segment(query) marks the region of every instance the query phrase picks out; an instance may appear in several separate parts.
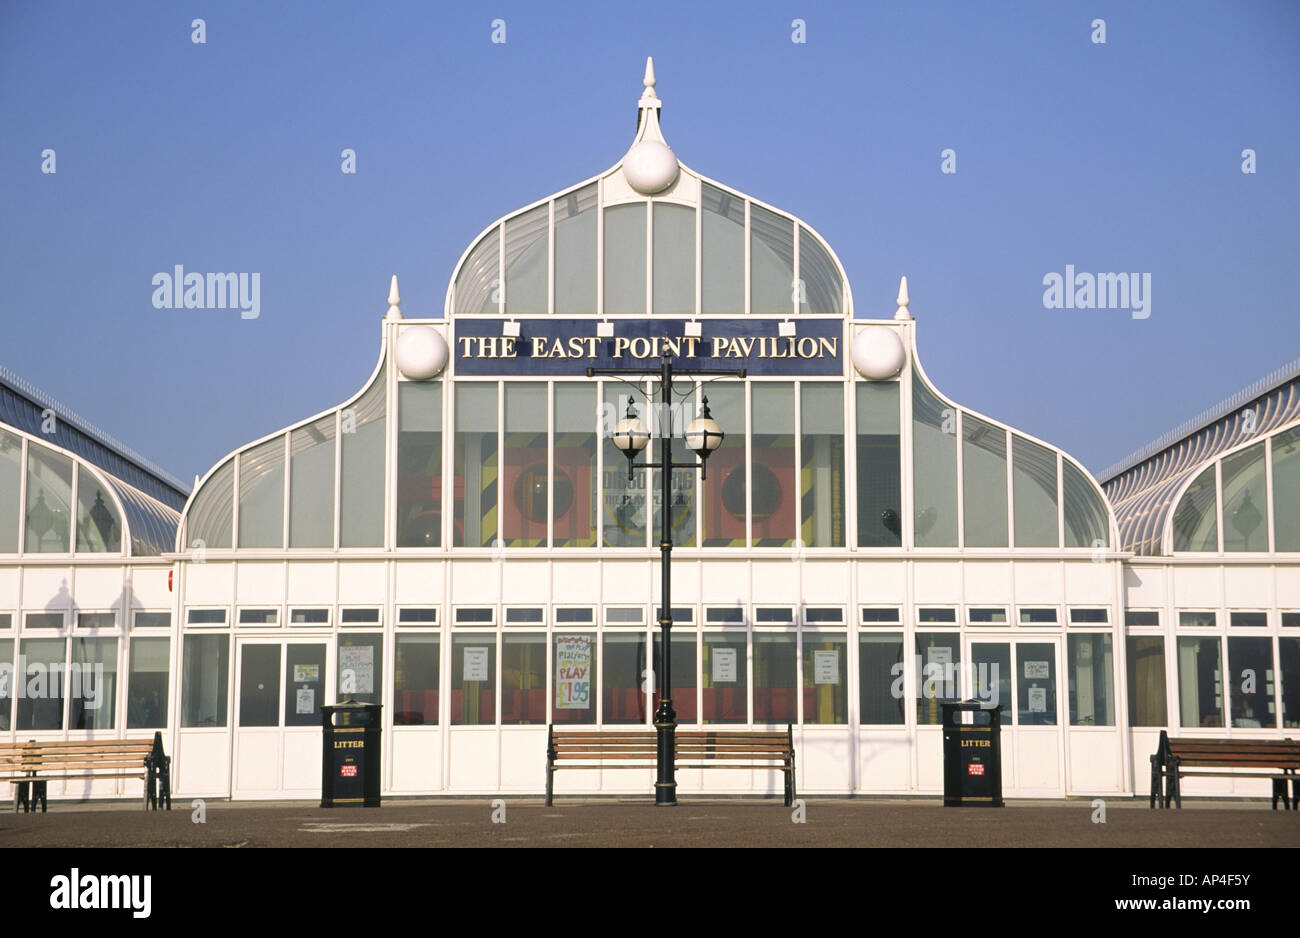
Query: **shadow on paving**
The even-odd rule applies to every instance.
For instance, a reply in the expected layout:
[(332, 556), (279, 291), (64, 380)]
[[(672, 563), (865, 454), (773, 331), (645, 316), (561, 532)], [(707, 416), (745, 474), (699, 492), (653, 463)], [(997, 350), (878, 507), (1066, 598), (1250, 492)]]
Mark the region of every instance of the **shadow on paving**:
[(536, 799), (506, 800), (503, 823), (493, 821), (503, 813), (486, 797), (481, 801), (393, 801), (378, 809), (320, 809), (316, 803), (205, 803), (205, 823), (194, 823), (191, 802), (178, 802), (172, 812), (144, 812), (134, 804), (51, 804), (48, 814), (0, 814), (0, 849), (18, 847), (694, 847), (1215, 847), (1300, 846), (1300, 811), (1271, 811), (1265, 803), (1189, 804), (1181, 810), (1149, 810), (1144, 803), (1126, 799), (1107, 802), (1104, 824), (1092, 802), (1012, 803), (1003, 809), (943, 808), (938, 801), (808, 801), (801, 815), (777, 802), (686, 800), (674, 808), (657, 808), (647, 802), (571, 802), (547, 808)]

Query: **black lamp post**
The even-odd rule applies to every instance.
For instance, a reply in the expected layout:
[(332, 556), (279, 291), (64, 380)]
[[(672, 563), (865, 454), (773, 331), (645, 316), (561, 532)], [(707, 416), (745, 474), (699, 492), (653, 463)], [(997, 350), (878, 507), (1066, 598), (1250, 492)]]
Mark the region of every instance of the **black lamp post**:
[(676, 714), (672, 704), (671, 655), (672, 606), (671, 599), (671, 475), (674, 468), (707, 470), (707, 458), (723, 441), (724, 433), (710, 414), (706, 396), (700, 414), (686, 429), (683, 435), (687, 446), (699, 456), (699, 461), (676, 463), (672, 458), (671, 404), (674, 374), (693, 376), (701, 375), (746, 377), (746, 370), (684, 369), (674, 372), (671, 356), (664, 354), (659, 370), (639, 369), (586, 369), (587, 378), (602, 375), (657, 375), (660, 381), (661, 399), (664, 406), (660, 430), (661, 449), (658, 464), (635, 462), (636, 456), (646, 448), (651, 434), (634, 412), (630, 400), (627, 414), (616, 426), (612, 435), (613, 444), (628, 458), (628, 476), (632, 478), (634, 468), (661, 469), (661, 605), (659, 621), (662, 632), (662, 690), (654, 718), (657, 735), (657, 779), (655, 785), (655, 806), (676, 806), (675, 762), (675, 736)]

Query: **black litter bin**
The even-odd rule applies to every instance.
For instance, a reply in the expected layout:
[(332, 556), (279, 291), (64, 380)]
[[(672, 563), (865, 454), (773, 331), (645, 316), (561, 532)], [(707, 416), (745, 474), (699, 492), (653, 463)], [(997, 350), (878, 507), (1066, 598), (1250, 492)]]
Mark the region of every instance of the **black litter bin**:
[[(944, 762), (944, 806), (1003, 806), (1001, 774), (1000, 717), (1001, 705), (988, 709), (977, 700), (958, 703), (942, 703)], [(966, 712), (972, 712), (972, 724), (964, 723), (961, 716)]]
[(380, 715), (381, 705), (346, 701), (322, 707), (323, 744), (322, 787), (321, 807), (349, 806), (380, 807)]

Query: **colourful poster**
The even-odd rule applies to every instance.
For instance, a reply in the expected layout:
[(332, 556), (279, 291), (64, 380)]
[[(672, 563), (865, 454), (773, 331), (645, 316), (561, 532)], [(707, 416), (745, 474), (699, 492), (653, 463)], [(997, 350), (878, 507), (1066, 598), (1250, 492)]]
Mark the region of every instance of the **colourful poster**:
[(557, 636), (555, 654), (555, 709), (589, 709), (591, 705), (592, 663), (592, 639), (587, 636)]

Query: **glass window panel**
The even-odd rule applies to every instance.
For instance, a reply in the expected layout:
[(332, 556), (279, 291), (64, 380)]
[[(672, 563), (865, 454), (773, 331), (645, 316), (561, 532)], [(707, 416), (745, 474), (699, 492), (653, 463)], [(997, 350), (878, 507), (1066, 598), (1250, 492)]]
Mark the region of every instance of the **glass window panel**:
[(557, 724), (595, 724), (596, 718), (595, 677), (597, 673), (596, 644), (594, 632), (569, 633), (554, 634), (552, 670), (552, 704), (553, 722)]
[(232, 547), (232, 535), (234, 480), (234, 459), (232, 458), (215, 471), (202, 485), (190, 506), (185, 521), (187, 543), (182, 546), (187, 550), (198, 548), (223, 549)]
[(786, 382), (774, 383), (760, 382), (752, 384), (752, 467), (751, 476), (752, 532), (754, 546), (779, 547), (792, 546), (796, 534), (796, 503), (798, 488), (795, 477), (794, 420), (794, 385)]
[(555, 200), (555, 313), (593, 313), (596, 309), (597, 211), (596, 186), (594, 184)]
[(629, 480), (625, 456), (614, 445), (610, 436), (619, 421), (625, 418), (630, 400), (635, 415), (649, 428), (650, 418), (642, 397), (634, 394), (623, 382), (607, 381), (604, 386), (605, 401), (602, 414), (603, 457), (602, 502), (602, 537), (605, 545), (617, 547), (646, 546), (646, 476), (643, 470), (635, 470)]
[(78, 496), (77, 551), (100, 552), (119, 552), (122, 548), (122, 529), (120, 516), (111, 495), (93, 474), (82, 466), (78, 466)]
[(1154, 610), (1127, 610), (1125, 613), (1125, 625), (1130, 627), (1139, 626), (1159, 626), (1159, 612)]
[(497, 506), (498, 438), (497, 431), (497, 384), (463, 383), (457, 386), (455, 394), (454, 491), (453, 546), (490, 547), (497, 539)]
[(1179, 700), (1181, 727), (1220, 727), (1224, 726), (1222, 676), (1220, 660), (1220, 643), (1218, 638), (1192, 638), (1180, 637), (1177, 641), (1178, 654)]
[(349, 698), (360, 703), (382, 703), (383, 654), (383, 640), (381, 635), (362, 633), (343, 633), (338, 636), (337, 686), (339, 699)]
[(901, 484), (899, 428), (899, 384), (895, 382), (862, 382), (857, 384), (857, 481), (858, 545), (865, 547), (898, 547), (901, 543)]
[[(505, 434), (502, 464), (502, 491), (503, 537), (505, 545), (525, 547), (545, 546), (547, 542), (547, 505), (550, 482), (548, 466), (547, 384), (540, 383), (507, 383), (505, 387)], [(557, 508), (565, 506), (564, 492), (557, 492)], [(573, 494), (569, 491), (568, 498), (570, 508)]]
[(969, 621), (973, 624), (1005, 624), (1007, 620), (1007, 614), (1005, 608), (997, 607), (985, 607), (981, 608), (970, 608), (969, 613)]
[(278, 548), (283, 546), (284, 470), (284, 439), (281, 435), (242, 453), (239, 457), (239, 548)]
[(1092, 548), (1100, 546), (1109, 546), (1108, 517), (1106, 506), (1087, 477), (1069, 459), (1062, 459), (1062, 492), (1065, 529), (1065, 548)]
[(335, 499), (335, 415), (331, 414), (302, 428), (292, 431), (290, 449), (290, 498), (289, 547), (332, 547), (334, 543)]
[(498, 313), (499, 292), (497, 288), (499, 279), (499, 227), (495, 226), (487, 232), (469, 254), (461, 268), (456, 280), (454, 305), (456, 313)]
[(844, 724), (848, 722), (847, 711), (847, 637), (842, 634), (806, 631), (802, 635), (803, 720), (804, 724)]
[(166, 637), (131, 638), (129, 651), (127, 730), (166, 728), (170, 669), (170, 639)]
[(67, 679), (70, 703), (69, 730), (114, 729), (117, 695), (117, 638), (84, 638), (74, 637), (71, 643), (72, 667)]
[(959, 679), (961, 660), (960, 636), (956, 633), (918, 632), (916, 636), (917, 720), (920, 725), (940, 725), (942, 717), (940, 703), (960, 701)]
[(712, 382), (706, 396), (711, 414), (727, 436), (721, 445), (709, 458), (707, 476), (704, 481), (703, 524), (705, 547), (746, 547), (747, 479), (745, 457), (746, 416), (743, 385), (731, 383)]
[(963, 447), (964, 542), (966, 547), (1008, 547), (1007, 511), (1007, 460), (1005, 431), (963, 411), (962, 423)]
[(183, 646), (182, 685), (182, 727), (222, 727), (227, 726), (228, 696), (229, 637), (225, 635), (185, 635)]
[(1057, 473), (1055, 452), (1021, 437), (1013, 435), (1013, 490), (1015, 525), (1015, 547), (1058, 547)]
[(76, 612), (76, 625), (78, 629), (115, 629), (117, 624), (115, 612)]
[(542, 204), (505, 222), (505, 307), (507, 313), (545, 313), (549, 310), (547, 300), (549, 253), (549, 204)]
[(788, 314), (795, 311), (795, 284), (793, 268), (794, 239), (794, 226), (791, 220), (751, 203), (750, 208), (750, 256), (751, 312), (765, 314)]
[(800, 274), (801, 284), (799, 312), (841, 314), (843, 293), (839, 272), (822, 242), (806, 228), (801, 227), (799, 236)]
[(646, 696), (649, 664), (646, 659), (646, 636), (641, 633), (613, 633), (604, 633), (603, 640), (604, 663), (601, 680), (602, 690), (602, 723), (607, 724), (645, 724), (647, 715)]
[(941, 608), (921, 607), (918, 612), (918, 621), (924, 623), (954, 623), (957, 621), (956, 616), (956, 610), (951, 608)]
[(1000, 721), (1003, 726), (1012, 723), (1012, 672), (1010, 642), (972, 642), (971, 647), (971, 663), (972, 695), (988, 709), (999, 708)]
[(23, 639), (20, 643), (20, 655), (21, 671), (15, 673), (23, 692), (18, 698), (16, 731), (59, 730), (63, 729), (63, 707), (66, 685), (61, 677), (65, 662), (65, 641), (60, 638), (50, 639)]
[(399, 547), (436, 547), (441, 545), (442, 382), (403, 382), (398, 385), (399, 413), (397, 461), (397, 542)]
[(1173, 515), (1173, 551), (1218, 551), (1215, 465), (1210, 465), (1197, 476), (1178, 502)]
[(1057, 721), (1057, 691), (1055, 669), (1056, 645), (1049, 643), (1017, 643), (1016, 649), (1018, 688), (1017, 718), (1020, 725), (1055, 725)]
[(450, 714), (451, 725), (491, 725), (496, 723), (495, 701), (497, 638), (493, 633), (480, 634), (455, 634), (452, 639)]
[(1162, 727), (1167, 725), (1165, 661), (1165, 639), (1161, 636), (1127, 636), (1127, 671), (1129, 722), (1132, 727)]
[(0, 428), (0, 553), (16, 553), (18, 549), (19, 533), (21, 481), (22, 466), (21, 438)]
[(843, 385), (838, 383), (822, 383), (804, 382), (800, 389), (801, 437), (801, 459), (799, 489), (802, 509), (801, 536), (804, 545), (811, 547), (842, 547), (845, 543), (844, 440), (843, 431)]
[(1233, 627), (1266, 628), (1268, 624), (1267, 613), (1262, 611), (1230, 611), (1229, 625)]
[(515, 634), (505, 633), (503, 637), (502, 664), (502, 723), (507, 725), (544, 724), (547, 720), (546, 687), (546, 648), (547, 636), (543, 634)]
[(1228, 663), (1230, 679), (1230, 699), (1232, 726), (1239, 728), (1275, 728), (1277, 724), (1275, 671), (1273, 665), (1272, 639), (1268, 637), (1250, 637), (1234, 636), (1228, 638)]
[(341, 547), (383, 547), (385, 483), (385, 369), (381, 366), (378, 378), (359, 400), (341, 411), (342, 454), (341, 479)]
[(1115, 726), (1113, 682), (1113, 663), (1112, 640), (1110, 634), (1096, 634), (1068, 635), (1068, 664), (1069, 716), (1071, 725)]
[(1274, 436), (1272, 443), (1272, 475), (1275, 547), (1276, 551), (1300, 551), (1300, 426)]
[(1279, 641), (1279, 661), (1281, 677), (1282, 724), (1285, 729), (1300, 727), (1300, 637), (1281, 637)]
[[(671, 661), (672, 703), (679, 724), (694, 724), (698, 722), (697, 698), (698, 677), (696, 639), (695, 634), (673, 631), (671, 642), (672, 657)], [(661, 695), (661, 685), (662, 664), (660, 660), (662, 649), (662, 635), (656, 630), (653, 641), (654, 669), (653, 673), (654, 683), (653, 706), (650, 718), (657, 712)]]
[(321, 707), (324, 701), (326, 646), (323, 642), (310, 644), (290, 644), (285, 646), (284, 697), (284, 726), (321, 726)]
[(506, 608), (505, 613), (505, 624), (544, 624), (544, 610), (540, 608)]
[(653, 219), (653, 277), (652, 292), (654, 313), (693, 314), (695, 309), (695, 212), (693, 208), (667, 203), (655, 203)]
[(394, 725), (436, 725), (438, 721), (440, 639), (437, 634), (401, 634), (396, 637), (394, 689)]
[[(696, 547), (696, 523), (695, 506), (698, 500), (696, 485), (697, 472), (689, 469), (676, 469), (672, 472), (670, 521), (674, 547)], [(661, 407), (651, 412), (655, 418), (666, 425), (658, 429), (671, 431), (675, 438), (673, 456), (675, 461), (685, 461), (694, 456), (682, 439), (685, 429), (697, 415), (693, 384), (689, 382), (673, 382), (673, 407), (664, 421)], [(662, 523), (662, 472), (656, 469), (651, 471), (652, 532), (655, 539), (659, 536)], [(659, 456), (652, 451), (651, 458), (657, 462)], [(660, 444), (657, 439), (652, 442), (652, 447)], [(732, 445), (742, 445), (733, 438)], [(683, 620), (675, 618), (675, 622), (680, 625)]]
[(1223, 459), (1221, 472), (1223, 496), (1224, 550), (1229, 552), (1268, 551), (1267, 504), (1264, 451), (1266, 443), (1261, 442)]
[(1217, 623), (1217, 614), (1213, 611), (1179, 611), (1179, 627), (1215, 627)]
[(633, 313), (644, 314), (646, 310), (646, 202), (609, 207), (604, 210), (604, 313)]
[(748, 682), (747, 669), (747, 641), (744, 632), (734, 633), (704, 633), (703, 640), (702, 673), (703, 723), (747, 723)]
[(239, 722), (239, 727), (270, 727), (279, 726), (280, 674), (281, 646), (277, 644), (267, 645), (246, 644), (241, 647)]
[(913, 375), (913, 453), (915, 542), (918, 547), (957, 546), (956, 414), (954, 409), (942, 401), (927, 387), (918, 374)]
[(72, 468), (72, 459), (30, 442), (28, 449), (28, 467), (26, 501), (26, 551), (36, 553), (42, 552), (65, 553), (70, 552)]
[(903, 697), (904, 685), (903, 641), (901, 635), (879, 634), (860, 634), (859, 639), (860, 696), (859, 707), (859, 721), (861, 725), (902, 725), (904, 721)]
[(702, 312), (744, 314), (744, 237), (745, 211), (744, 200), (709, 185), (702, 184)]
[(14, 639), (2, 639), (0, 643), (0, 732), (8, 732), (11, 728), (11, 719), (16, 680), (14, 660)]
[(754, 641), (754, 723), (789, 723), (797, 721), (796, 683), (797, 679), (796, 636), (792, 633), (786, 634), (755, 633)]
[(592, 385), (556, 382), (555, 386), (553, 504), (554, 517), (553, 544), (557, 547), (593, 547), (596, 543), (597, 510), (596, 473), (597, 422), (598, 416), (596, 387)]

